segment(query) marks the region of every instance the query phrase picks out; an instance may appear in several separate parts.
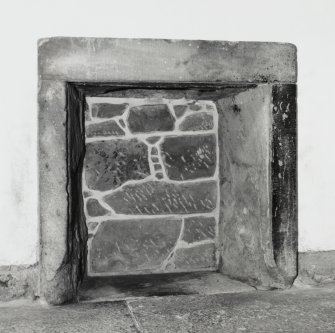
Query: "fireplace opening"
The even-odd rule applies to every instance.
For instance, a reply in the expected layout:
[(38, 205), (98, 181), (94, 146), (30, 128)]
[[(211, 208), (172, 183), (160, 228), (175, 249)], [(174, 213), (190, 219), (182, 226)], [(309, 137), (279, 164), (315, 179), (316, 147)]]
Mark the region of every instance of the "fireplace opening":
[[(68, 226), (68, 251), (74, 278), (78, 286), (83, 282), (80, 295), (81, 299), (90, 299), (106, 293), (114, 297), (131, 296), (185, 294), (203, 291), (204, 285), (215, 291), (226, 289), (223, 274), (260, 288), (282, 288), (291, 284), (296, 274), (295, 244), (285, 242), (288, 234), (283, 234), (280, 221), (271, 214), (283, 194), (273, 191), (278, 184), (273, 179), (273, 162), (272, 156), (276, 151), (273, 146), (273, 116), (275, 91), (271, 85), (242, 84), (238, 85), (180, 84), (117, 84), (67, 83), (67, 128), (69, 221)], [(288, 237), (294, 237), (295, 230), (291, 229)]]

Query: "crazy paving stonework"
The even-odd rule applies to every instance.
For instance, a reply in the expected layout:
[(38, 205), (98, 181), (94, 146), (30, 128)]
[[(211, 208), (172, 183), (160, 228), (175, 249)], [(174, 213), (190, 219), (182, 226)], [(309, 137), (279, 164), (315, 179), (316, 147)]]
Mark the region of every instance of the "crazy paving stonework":
[(218, 116), (215, 105), (212, 101), (178, 99), (142, 98), (86, 97), (87, 107), (85, 117), (86, 139), (86, 151), (83, 174), (83, 195), (85, 203), (85, 214), (89, 233), (88, 252), (88, 275), (93, 276), (181, 271), (212, 270), (217, 268), (217, 233), (219, 192), (218, 175)]

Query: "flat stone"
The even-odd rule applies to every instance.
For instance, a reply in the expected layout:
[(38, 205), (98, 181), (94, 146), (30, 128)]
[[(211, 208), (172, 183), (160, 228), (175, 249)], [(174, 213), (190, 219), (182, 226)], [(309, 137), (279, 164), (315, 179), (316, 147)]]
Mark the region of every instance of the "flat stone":
[(99, 223), (97, 222), (90, 222), (87, 224), (88, 230), (88, 232), (91, 233), (93, 232)]
[(170, 131), (174, 129), (174, 119), (169, 110), (168, 106), (164, 104), (158, 104), (154, 105), (145, 105), (133, 107), (130, 110), (128, 118), (128, 124), (129, 128), (132, 133), (152, 132), (159, 131)]
[(161, 146), (162, 155), (166, 171), (170, 179), (175, 180), (184, 180), (208, 177), (212, 177), (215, 172), (217, 159), (216, 154), (216, 140), (214, 135), (196, 135), (192, 136), (184, 136), (166, 137)]
[(92, 241), (90, 252), (89, 272), (100, 273), (121, 273), (150, 270), (155, 270), (159, 269), (162, 263), (168, 256), (174, 247), (180, 233), (181, 225), (181, 219), (171, 218), (152, 218), (148, 219), (138, 218), (140, 219), (117, 220), (113, 220), (102, 222)]
[(177, 249), (175, 254), (174, 261), (174, 269), (179, 270), (197, 269), (212, 268), (216, 267), (215, 252), (215, 246), (213, 242), (208, 244), (204, 244), (188, 248), (183, 248)]
[(159, 141), (161, 137), (157, 136), (152, 136), (154, 137), (150, 137), (145, 140), (150, 144), (154, 144), (158, 141)]
[(127, 140), (119, 139), (114, 140), (102, 141), (89, 143), (86, 145), (85, 170), (85, 177), (87, 185), (90, 189), (104, 191), (117, 188), (129, 180), (137, 180), (146, 178), (150, 173), (148, 158), (148, 149), (146, 144), (136, 139)]
[(106, 215), (108, 213), (108, 209), (107, 211), (104, 207), (103, 208), (97, 199), (89, 198), (87, 201), (86, 206), (88, 215), (92, 217), (101, 216)]
[(27, 333), (40, 333), (44, 332), (53, 333), (59, 333), (63, 332), (70, 333), (92, 333), (104, 333), (108, 332), (119, 333), (126, 333), (124, 332), (134, 333), (138, 332), (128, 311), (126, 303), (121, 301), (117, 302), (82, 303), (60, 306), (49, 307), (38, 305), (14, 307), (10, 306), (0, 308), (0, 332)]
[(187, 105), (176, 105), (172, 108), (174, 108), (174, 111), (177, 118), (178, 118), (182, 117), (185, 113), (187, 109)]
[(159, 164), (154, 164), (154, 170), (157, 171), (162, 169), (162, 166)]
[(119, 190), (105, 196), (103, 200), (113, 208), (116, 213), (123, 214), (138, 214), (142, 215), (149, 214), (180, 214), (201, 213), (210, 212), (214, 210), (216, 206), (217, 192), (217, 183), (214, 181), (190, 182), (177, 184), (173, 183), (168, 183), (161, 181), (149, 181), (142, 183), (125, 185)]
[(213, 239), (215, 236), (215, 232), (216, 222), (214, 217), (197, 216), (197, 217), (184, 218), (184, 229), (183, 240), (189, 243), (200, 241), (208, 239)]
[(86, 136), (90, 138), (93, 137), (98, 136), (124, 136), (125, 134), (124, 130), (120, 127), (116, 121), (112, 120), (111, 121), (101, 122), (102, 123), (91, 124), (86, 126)]
[(125, 111), (128, 105), (127, 103), (120, 104), (102, 103), (92, 104), (92, 115), (93, 117), (102, 118), (112, 118), (116, 116), (121, 116)]
[(151, 157), (151, 161), (154, 163), (160, 162), (159, 161), (158, 157)]
[(180, 124), (179, 129), (183, 131), (188, 131), (205, 130), (209, 130), (213, 129), (214, 124), (213, 121), (213, 115), (208, 113), (202, 112), (201, 113), (197, 113), (190, 115), (186, 116), (182, 123)]
[(198, 104), (190, 104), (189, 107), (189, 109), (193, 111), (197, 111), (202, 110), (202, 106)]
[(159, 172), (155, 174), (156, 178), (158, 179), (162, 179), (164, 177), (162, 173)]
[(152, 147), (151, 151), (151, 155), (158, 155), (158, 151), (156, 147)]

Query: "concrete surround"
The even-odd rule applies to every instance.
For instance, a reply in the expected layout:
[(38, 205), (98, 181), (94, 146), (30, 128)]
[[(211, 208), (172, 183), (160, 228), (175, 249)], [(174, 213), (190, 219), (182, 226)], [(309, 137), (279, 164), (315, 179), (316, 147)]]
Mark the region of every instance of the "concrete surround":
[(284, 288), (290, 286), (297, 274), (296, 146), (296, 47), (290, 44), (244, 42), (152, 40), (57, 37), (39, 40), (39, 146), (41, 250), (40, 261), (40, 286), (39, 295), (52, 304), (59, 304), (77, 299), (78, 287), (86, 271), (86, 255), (87, 232), (83, 211), (83, 199), (76, 194), (81, 193), (81, 168), (85, 152), (84, 143), (84, 108), (83, 101), (86, 97), (134, 94), (141, 97), (149, 90), (180, 92), (192, 98), (214, 101), (219, 112), (219, 144), (225, 142), (225, 149), (220, 151), (220, 208), (219, 231), (220, 254), (219, 267), (223, 273), (247, 282), (259, 288)]

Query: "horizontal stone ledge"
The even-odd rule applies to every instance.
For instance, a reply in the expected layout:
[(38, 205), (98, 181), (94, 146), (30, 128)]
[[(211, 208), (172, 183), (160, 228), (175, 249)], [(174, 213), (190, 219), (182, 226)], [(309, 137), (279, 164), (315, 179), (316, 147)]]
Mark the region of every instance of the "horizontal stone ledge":
[(54, 37), (39, 40), (38, 46), (39, 66), (39, 79), (47, 79), (67, 81), (98, 82), (136, 81), (161, 82), (214, 82), (235, 83), (252, 82), (256, 83), (269, 82), (296, 83), (297, 78), (296, 47), (291, 44), (267, 42), (239, 42), (188, 40), (128, 39), (67, 37)]

